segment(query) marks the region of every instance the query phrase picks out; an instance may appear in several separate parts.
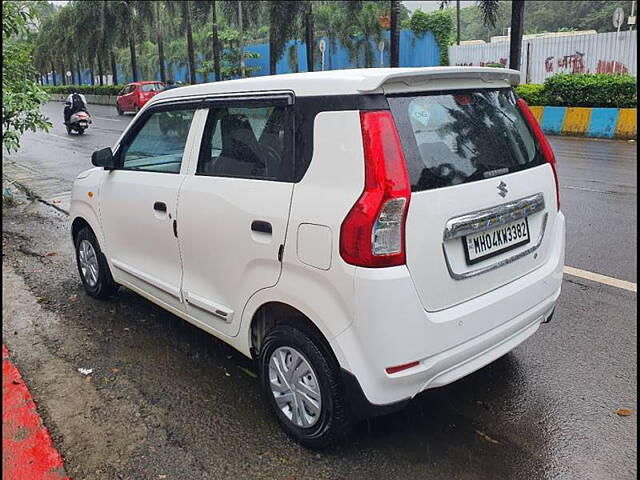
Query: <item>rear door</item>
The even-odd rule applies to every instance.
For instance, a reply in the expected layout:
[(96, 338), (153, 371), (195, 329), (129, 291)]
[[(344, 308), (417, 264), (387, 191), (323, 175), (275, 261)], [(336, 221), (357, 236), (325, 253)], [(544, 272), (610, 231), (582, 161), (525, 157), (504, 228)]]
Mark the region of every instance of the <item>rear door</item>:
[(554, 174), (516, 104), (516, 97), (509, 86), (488, 88), (480, 84), (475, 89), (467, 83), (464, 89), (390, 94), (388, 99), (403, 144), (412, 191), (406, 226), (407, 265), (425, 308), (430, 311), (437, 311), (466, 301), (510, 282), (541, 266), (549, 257), (549, 241), (557, 210)]
[(148, 83), (140, 85), (140, 91), (139, 93), (140, 97), (140, 101), (141, 107), (154, 96), (158, 93), (163, 90), (163, 84), (160, 82), (156, 82), (152, 83)]
[(281, 270), (281, 261), (292, 193), (292, 150), (293, 118), (290, 111), (291, 98), (280, 96), (243, 101), (239, 100), (217, 101), (209, 109), (195, 175), (188, 176), (180, 190), (178, 212), (178, 235), (184, 274), (182, 289), (188, 314), (208, 327), (230, 336), (237, 335), (243, 308), (250, 296), (259, 290), (277, 284)]

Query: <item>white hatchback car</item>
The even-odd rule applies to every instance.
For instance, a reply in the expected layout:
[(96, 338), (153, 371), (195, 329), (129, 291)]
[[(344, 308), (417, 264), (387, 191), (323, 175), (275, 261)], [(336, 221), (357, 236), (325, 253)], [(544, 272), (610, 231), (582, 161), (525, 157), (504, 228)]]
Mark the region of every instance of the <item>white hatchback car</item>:
[(551, 317), (561, 289), (565, 243), (565, 221), (560, 209), (554, 154), (529, 107), (511, 90), (520, 73), (506, 69), (463, 67), (352, 70), (284, 75), (196, 85), (156, 95), (139, 113), (113, 147), (95, 152), (91, 160), (96, 167), (80, 174), (74, 184), (71, 209), (73, 238), (81, 280), (90, 296), (107, 299), (121, 284), (217, 337), (257, 361), (262, 390), (284, 431), (307, 447), (322, 447), (341, 437), (354, 420), (395, 410), (424, 390), (448, 384), (496, 360), (525, 340)]

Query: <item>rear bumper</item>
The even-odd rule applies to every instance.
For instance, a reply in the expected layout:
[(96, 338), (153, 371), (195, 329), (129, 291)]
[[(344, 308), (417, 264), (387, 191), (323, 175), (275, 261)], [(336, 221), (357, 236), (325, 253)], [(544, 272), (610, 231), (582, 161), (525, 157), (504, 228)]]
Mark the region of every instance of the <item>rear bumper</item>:
[[(343, 368), (355, 378), (362, 392), (367, 410), (371, 412), (404, 403), (425, 389), (443, 386), (467, 375), (492, 362), (507, 353), (535, 333), (541, 323), (550, 319), (560, 293), (564, 263), (565, 237), (564, 217), (560, 213), (556, 218), (555, 234), (553, 253), (545, 264), (529, 274), (486, 294), (454, 307), (439, 312), (428, 312), (424, 310), (405, 266), (386, 269), (358, 269), (355, 292), (357, 296), (356, 317), (350, 327), (335, 338), (333, 343)], [(406, 364), (415, 361), (420, 362), (412, 368), (390, 375), (384, 370), (388, 367)], [(357, 399), (353, 401), (363, 405), (363, 399)]]

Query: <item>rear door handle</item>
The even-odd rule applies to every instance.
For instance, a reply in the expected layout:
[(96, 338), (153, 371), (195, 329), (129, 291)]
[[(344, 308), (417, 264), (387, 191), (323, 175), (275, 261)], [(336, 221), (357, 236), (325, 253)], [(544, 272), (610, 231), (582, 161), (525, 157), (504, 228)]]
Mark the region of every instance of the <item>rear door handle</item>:
[(272, 226), (269, 222), (256, 220), (252, 222), (251, 226), (251, 230), (256, 232), (260, 232), (270, 234), (272, 234)]
[(154, 210), (166, 213), (167, 211), (167, 205), (163, 202), (155, 202), (153, 206)]

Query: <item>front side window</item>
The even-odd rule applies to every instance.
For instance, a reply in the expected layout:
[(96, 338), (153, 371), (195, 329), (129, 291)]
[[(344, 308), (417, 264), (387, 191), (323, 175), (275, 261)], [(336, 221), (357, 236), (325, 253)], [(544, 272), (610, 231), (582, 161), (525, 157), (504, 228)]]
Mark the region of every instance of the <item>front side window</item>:
[(126, 139), (121, 151), (122, 159), (122, 169), (129, 170), (137, 170), (170, 173), (179, 173), (185, 146), (191, 123), (195, 110), (191, 109), (186, 110), (158, 111), (152, 113), (143, 120), (144, 124), (130, 139)]
[(291, 138), (286, 107), (282, 106), (242, 107), (229, 107), (211, 108), (205, 129), (198, 167), (196, 173), (202, 175), (286, 181), (290, 178), (291, 167), (289, 143)]

